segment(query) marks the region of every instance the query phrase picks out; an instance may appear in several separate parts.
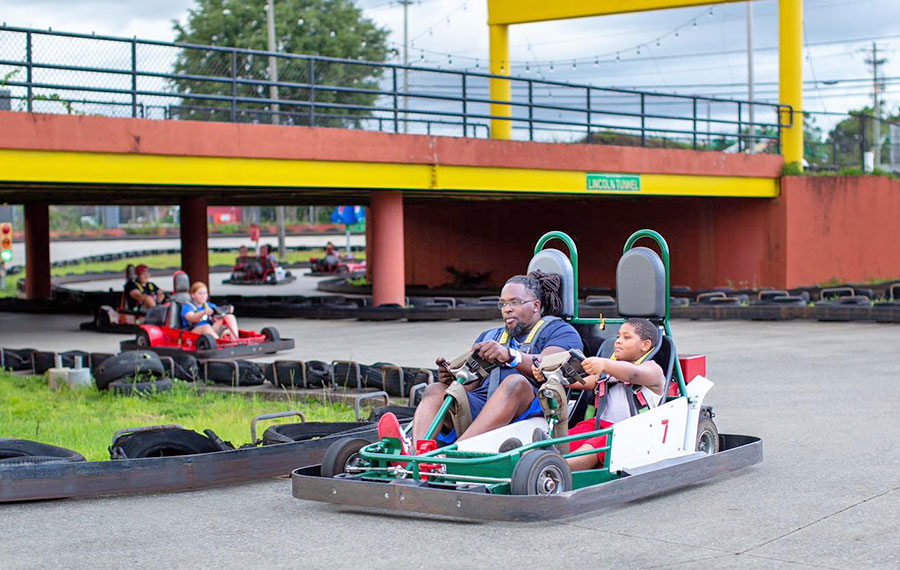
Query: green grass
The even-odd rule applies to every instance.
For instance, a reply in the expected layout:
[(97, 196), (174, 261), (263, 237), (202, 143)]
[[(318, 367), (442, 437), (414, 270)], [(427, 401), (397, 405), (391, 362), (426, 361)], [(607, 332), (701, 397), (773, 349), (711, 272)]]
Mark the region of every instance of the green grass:
[[(121, 396), (91, 388), (79, 391), (61, 390), (53, 393), (48, 387), (44, 376), (18, 376), (0, 370), (0, 437), (28, 439), (76, 450), (90, 460), (107, 460), (113, 434), (119, 429), (162, 424), (175, 423), (202, 433), (202, 429), (211, 429), (224, 439), (238, 446), (250, 441), (250, 421), (255, 416), (279, 411), (298, 410), (304, 413), (307, 421), (354, 421), (352, 407), (341, 404), (327, 405), (315, 402), (275, 401), (242, 395), (198, 391), (187, 383), (176, 381), (172, 391), (147, 395)], [(269, 426), (276, 422), (260, 422), (258, 436)], [(287, 418), (280, 422), (293, 422), (298, 420)]]
[[(88, 273), (123, 272), (128, 264), (138, 265), (143, 264), (154, 270), (181, 267), (181, 255), (176, 253), (131, 258), (106, 262), (85, 263), (63, 267), (51, 268), (51, 276), (78, 275)], [(289, 250), (286, 257), (282, 262), (288, 265), (305, 262), (314, 257), (319, 258), (324, 257), (324, 249), (313, 249), (315, 250), (293, 251)], [(209, 266), (230, 266), (234, 264), (238, 251), (234, 250), (233, 252), (209, 252)], [(365, 260), (365, 252), (354, 252), (356, 260)]]

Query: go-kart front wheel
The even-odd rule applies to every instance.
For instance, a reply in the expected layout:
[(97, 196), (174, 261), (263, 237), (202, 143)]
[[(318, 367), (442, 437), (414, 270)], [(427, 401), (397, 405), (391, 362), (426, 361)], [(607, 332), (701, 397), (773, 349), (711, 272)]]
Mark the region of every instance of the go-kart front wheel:
[(149, 349), (151, 346), (151, 341), (149, 333), (145, 330), (141, 329), (136, 333), (135, 344), (137, 348), (142, 349)]
[(322, 477), (333, 477), (339, 474), (348, 472), (349, 468), (358, 466), (360, 461), (359, 451), (371, 442), (363, 438), (353, 437), (347, 437), (338, 440), (331, 444), (326, 451), (322, 461), (321, 470)]
[(573, 485), (571, 470), (563, 457), (554, 451), (543, 449), (539, 449), (524, 454), (514, 468), (511, 484), (511, 495), (546, 495), (557, 494), (572, 490)]
[(213, 350), (217, 348), (217, 343), (216, 339), (213, 335), (209, 334), (204, 334), (199, 336), (196, 343), (196, 348), (200, 351), (204, 351)]
[(702, 452), (711, 455), (719, 452), (719, 434), (716, 426), (713, 420), (708, 417), (701, 417), (698, 426), (697, 434), (696, 451)]

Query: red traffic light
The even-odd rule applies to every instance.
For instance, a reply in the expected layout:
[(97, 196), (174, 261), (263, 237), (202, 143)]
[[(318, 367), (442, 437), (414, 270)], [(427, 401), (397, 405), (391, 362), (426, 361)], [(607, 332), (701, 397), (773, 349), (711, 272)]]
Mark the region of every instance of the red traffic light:
[(12, 232), (12, 224), (8, 223), (2, 223), (4, 224), (0, 224), (0, 233), (4, 234), (4, 235), (13, 233)]

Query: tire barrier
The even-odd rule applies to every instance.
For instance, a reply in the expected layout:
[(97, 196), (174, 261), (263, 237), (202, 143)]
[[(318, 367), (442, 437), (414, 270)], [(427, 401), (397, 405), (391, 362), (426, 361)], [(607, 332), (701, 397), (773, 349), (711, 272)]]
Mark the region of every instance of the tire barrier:
[(106, 390), (112, 382), (128, 378), (136, 378), (149, 380), (161, 377), (165, 374), (166, 369), (161, 359), (155, 353), (148, 351), (127, 351), (105, 359), (97, 365), (92, 367), (92, 373), (98, 390)]
[(124, 395), (155, 393), (169, 391), (172, 389), (172, 380), (169, 378), (160, 378), (153, 380), (135, 381), (123, 380), (117, 380), (109, 383), (107, 388), (115, 394)]
[(296, 442), (322, 437), (353, 429), (371, 427), (371, 422), (303, 422), (305, 423), (283, 424), (271, 426), (263, 433), (263, 445), (267, 445)]
[(84, 366), (90, 367), (90, 354), (86, 352), (78, 350), (60, 352), (34, 351), (31, 356), (32, 360), (31, 367), (35, 374), (43, 374), (55, 365), (55, 360), (58, 355), (61, 358), (62, 366), (70, 368), (74, 367), (76, 357), (80, 357), (81, 361)]
[(229, 360), (212, 359), (203, 361), (203, 379), (218, 384), (234, 386), (255, 386), (263, 384), (266, 378), (263, 368), (257, 363), (244, 360)]
[(175, 427), (167, 426), (153, 426), (149, 428), (139, 428), (135, 430), (122, 430), (115, 435), (113, 444), (109, 450), (111, 459), (126, 459), (188, 455), (216, 452), (223, 450), (212, 439), (193, 431), (184, 429), (179, 426)]
[(72, 450), (28, 440), (18, 439), (0, 439), (0, 466), (19, 465), (29, 465), (41, 463), (60, 462), (81, 462), (86, 460), (82, 455)]

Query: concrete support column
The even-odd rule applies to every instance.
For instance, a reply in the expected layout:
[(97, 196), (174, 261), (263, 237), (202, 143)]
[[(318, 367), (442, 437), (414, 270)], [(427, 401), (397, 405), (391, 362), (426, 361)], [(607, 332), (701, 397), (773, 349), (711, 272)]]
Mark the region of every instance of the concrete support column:
[[(802, 53), (803, 31), (803, 0), (779, 0), (779, 100), (781, 104), (790, 105), (793, 110), (793, 119), (792, 126), (782, 130), (782, 153), (786, 163), (800, 163), (803, 159), (803, 120), (802, 107), (803, 85), (803, 60)], [(788, 124), (791, 120), (791, 114), (785, 111), (781, 116), (781, 124)]]
[(208, 243), (207, 208), (207, 199), (200, 197), (180, 199), (180, 229), (182, 269), (189, 275), (191, 282), (201, 281), (207, 284), (210, 289), (209, 276)]
[(372, 191), (371, 204), (371, 220), (374, 224), (372, 232), (373, 248), (377, 255), (372, 261), (373, 302), (375, 306), (392, 303), (405, 305), (404, 231), (403, 196), (401, 191)]
[(25, 296), (29, 299), (49, 298), (51, 294), (49, 213), (49, 204), (41, 202), (24, 204), (25, 218), (24, 233), (25, 239), (26, 261)]
[(374, 248), (374, 219), (371, 207), (366, 207), (365, 211), (366, 221), (366, 239), (365, 248), (367, 267), (366, 276), (371, 283), (372, 278), (372, 268), (374, 264), (375, 255)]

